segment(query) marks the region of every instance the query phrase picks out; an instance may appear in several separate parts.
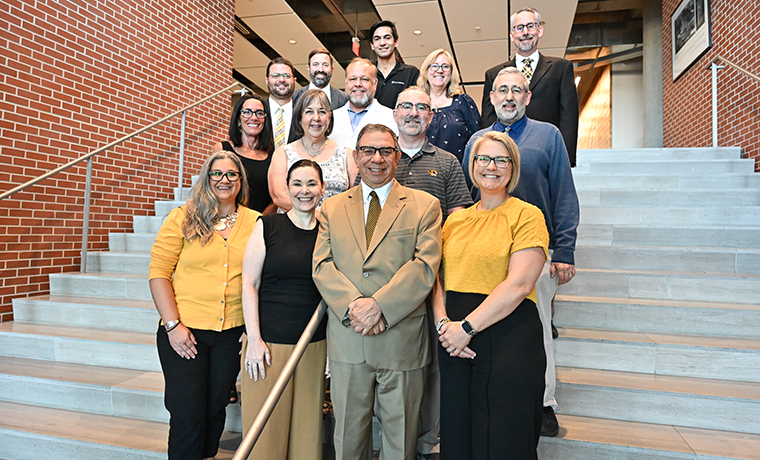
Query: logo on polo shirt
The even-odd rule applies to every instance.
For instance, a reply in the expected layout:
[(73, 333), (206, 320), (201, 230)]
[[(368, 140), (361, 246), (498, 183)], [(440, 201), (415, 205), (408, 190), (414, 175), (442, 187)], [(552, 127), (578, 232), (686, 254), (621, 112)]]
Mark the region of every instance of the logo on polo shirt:
[(430, 170), (429, 169), (428, 174), (433, 177), (438, 177), (439, 175), (439, 171), (435, 170)]

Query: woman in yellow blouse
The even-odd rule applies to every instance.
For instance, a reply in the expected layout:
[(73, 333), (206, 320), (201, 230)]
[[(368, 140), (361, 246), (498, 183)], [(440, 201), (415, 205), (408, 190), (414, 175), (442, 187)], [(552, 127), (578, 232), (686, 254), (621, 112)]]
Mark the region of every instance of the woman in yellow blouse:
[(197, 460), (215, 458), (225, 421), (225, 409), (229, 401), (230, 392), (239, 371), (240, 338), (244, 330), (242, 303), (242, 258), (247, 241), (260, 214), (246, 207), (247, 187), (245, 172), (238, 157), (232, 152), (219, 151), (211, 155), (201, 169), (200, 177), (187, 204), (171, 211), (161, 228), (151, 251), (149, 282), (152, 296), (161, 319), (157, 334), (157, 346), (165, 381), (165, 405), (170, 414), (168, 458), (172, 460)]
[(488, 132), (474, 144), (469, 166), (470, 173), (483, 198), (473, 206), (450, 215), (443, 229), (443, 255), (441, 284), (436, 291), (434, 313), (440, 340), (439, 359), (441, 378), (441, 459), (482, 460), (506, 458), (536, 459), (542, 419), (545, 360), (541, 322), (535, 305), (536, 297), (535, 284), (546, 259), (549, 239), (543, 216), (538, 208), (509, 195), (519, 180), (520, 160), (516, 144), (504, 133)]

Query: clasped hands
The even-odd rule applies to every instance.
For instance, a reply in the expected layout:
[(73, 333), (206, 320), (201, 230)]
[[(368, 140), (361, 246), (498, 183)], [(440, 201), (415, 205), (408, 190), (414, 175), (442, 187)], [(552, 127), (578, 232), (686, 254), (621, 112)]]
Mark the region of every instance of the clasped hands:
[(476, 354), (468, 345), (472, 337), (465, 332), (461, 326), (461, 320), (454, 322), (449, 322), (442, 325), (439, 332), (439, 340), (441, 344), (452, 357), (458, 357), (470, 359), (475, 358)]
[(373, 297), (362, 297), (355, 300), (348, 305), (350, 324), (356, 331), (364, 336), (371, 335), (376, 335), (382, 332), (386, 329), (385, 323), (382, 315), (382, 311)]

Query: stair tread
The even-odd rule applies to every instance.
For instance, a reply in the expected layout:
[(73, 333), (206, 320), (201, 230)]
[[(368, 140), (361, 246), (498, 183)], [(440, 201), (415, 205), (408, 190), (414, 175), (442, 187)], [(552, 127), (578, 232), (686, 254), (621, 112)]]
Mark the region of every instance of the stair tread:
[(4, 357), (0, 361), (0, 374), (39, 379), (43, 379), (87, 385), (121, 388), (125, 389), (163, 393), (163, 373), (111, 367), (100, 366), (11, 357)]
[(32, 335), (40, 335), (73, 339), (91, 340), (155, 346), (155, 333), (149, 333), (122, 331), (111, 329), (102, 329), (86, 328), (70, 326), (54, 325), (30, 323), (21, 323), (12, 321), (8, 322), (0, 323), (0, 333), (12, 333)]
[(562, 442), (563, 440), (607, 444), (636, 448), (653, 449), (702, 455), (712, 455), (727, 458), (735, 458), (757, 460), (760, 450), (760, 435), (665, 425), (661, 425), (639, 422), (631, 422), (571, 415), (557, 414), (561, 430), (556, 438), (542, 438), (542, 442)]
[(127, 299), (108, 298), (81, 296), (57, 295), (41, 295), (30, 297), (16, 299), (17, 302), (30, 301), (39, 301), (63, 304), (85, 304), (90, 306), (103, 307), (133, 308), (148, 309), (155, 309), (153, 301), (147, 301)]
[(567, 294), (557, 294), (555, 300), (557, 302), (575, 302), (598, 303), (609, 303), (629, 305), (667, 306), (672, 307), (738, 310), (760, 311), (760, 304), (748, 304), (724, 302), (657, 299), (620, 297), (587, 296)]
[(61, 273), (50, 274), (49, 276), (64, 277), (77, 277), (97, 279), (98, 278), (118, 278), (141, 279), (147, 279), (148, 275), (146, 274), (125, 273), (117, 272), (111, 273), (89, 272), (85, 273), (75, 272), (65, 272)]
[(689, 272), (668, 270), (618, 269), (595, 268), (583, 267), (577, 267), (576, 272), (584, 272), (589, 274), (596, 273), (623, 274), (633, 274), (642, 276), (660, 276), (664, 275), (676, 277), (689, 277), (712, 278), (754, 279), (760, 279), (760, 275), (756, 274), (740, 273), (717, 273)]
[(739, 398), (760, 401), (760, 383), (709, 379), (693, 377), (685, 377), (604, 370), (566, 367), (557, 366), (557, 381), (562, 383), (650, 391), (731, 398)]
[(560, 334), (560, 339), (584, 339), (606, 341), (632, 342), (655, 345), (666, 345), (747, 350), (760, 350), (760, 339), (734, 338), (707, 336), (625, 331), (562, 327), (557, 327)]

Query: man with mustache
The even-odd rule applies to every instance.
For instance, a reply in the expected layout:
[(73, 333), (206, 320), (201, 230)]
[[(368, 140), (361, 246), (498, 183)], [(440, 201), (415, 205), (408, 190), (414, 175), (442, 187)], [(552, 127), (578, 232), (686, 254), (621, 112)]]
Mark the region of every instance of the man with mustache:
[[(519, 182), (511, 195), (538, 207), (543, 213), (550, 238), (549, 257), (536, 284), (537, 300), (536, 304), (543, 327), (547, 367), (545, 375), (544, 414), (541, 436), (556, 436), (560, 428), (554, 411), (557, 405), (555, 397), (556, 379), (554, 352), (551, 329), (551, 302), (558, 286), (571, 281), (575, 274), (574, 254), (579, 218), (579, 205), (564, 141), (558, 129), (551, 124), (530, 119), (525, 112), (532, 98), (525, 75), (515, 67), (508, 67), (499, 71), (495, 79), (489, 97), (498, 119), (493, 125), (479, 131), (472, 136), (465, 149), (463, 164), (468, 165), (473, 144), (488, 131), (506, 132), (515, 141), (520, 153), (521, 168)], [(464, 169), (466, 179), (471, 186), (468, 168)], [(479, 191), (476, 187), (473, 198), (479, 199)]]
[(306, 91), (312, 89), (320, 89), (327, 95), (333, 109), (339, 108), (346, 104), (348, 99), (344, 92), (334, 88), (329, 84), (334, 70), (334, 63), (332, 55), (325, 49), (316, 49), (309, 52), (308, 70), (311, 81), (308, 87), (303, 87), (296, 90), (292, 96), (294, 106), (302, 94)]
[(381, 124), (391, 129), (394, 133), (398, 133), (392, 110), (382, 105), (374, 98), (377, 85), (377, 69), (369, 60), (355, 57), (346, 69), (346, 91), (348, 98), (348, 103), (333, 111), (334, 126), (329, 138), (340, 145), (353, 148), (356, 146), (357, 136), (364, 126), (371, 124)]
[(383, 105), (393, 109), (399, 93), (408, 87), (416, 85), (420, 74), (419, 69), (411, 65), (406, 65), (395, 57), (398, 44), (398, 34), (395, 23), (385, 20), (375, 23), (370, 29), (371, 42), (370, 46), (377, 56), (378, 80), (376, 99)]
[(557, 127), (562, 134), (570, 161), (571, 166), (575, 168), (578, 131), (578, 120), (579, 112), (577, 92), (574, 81), (573, 65), (570, 61), (557, 57), (546, 56), (538, 52), (538, 43), (543, 33), (540, 15), (534, 8), (523, 8), (510, 17), (510, 37), (517, 50), (516, 58), (486, 70), (482, 107), (481, 128), (489, 127), (498, 120), (490, 99), (490, 93), (496, 76), (500, 70), (506, 67), (515, 67), (523, 71), (528, 79), (533, 102), (528, 106), (527, 113), (529, 118), (550, 123)]
[(296, 140), (296, 135), (292, 127), (293, 105), (292, 97), (295, 86), (295, 72), (292, 63), (285, 58), (277, 57), (268, 63), (266, 80), (269, 96), (267, 102), (272, 119), (271, 126), (276, 148)]

